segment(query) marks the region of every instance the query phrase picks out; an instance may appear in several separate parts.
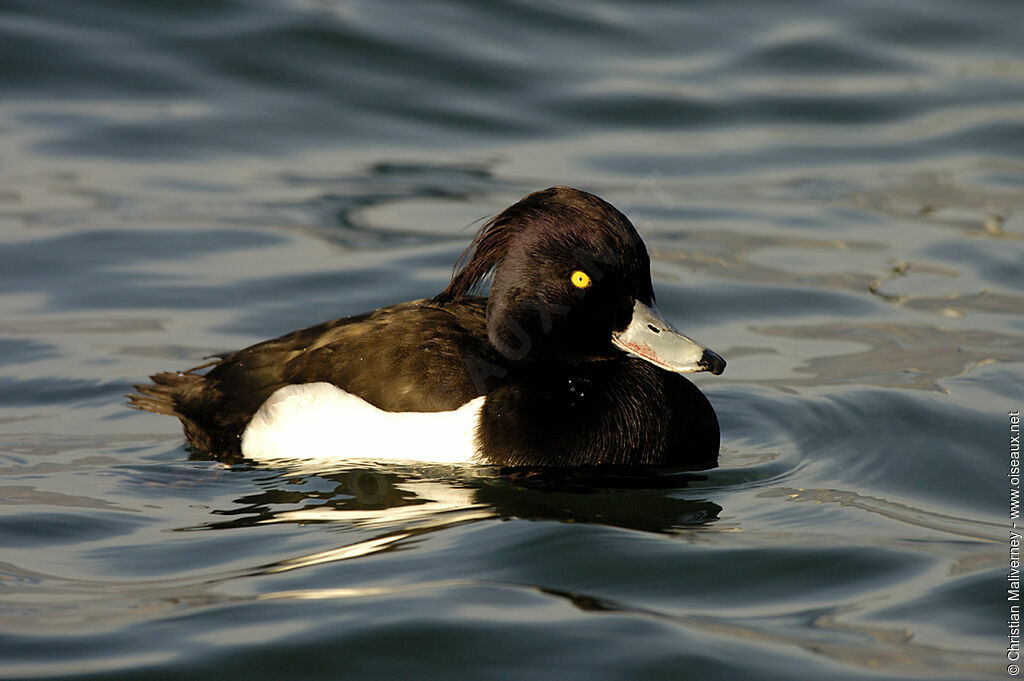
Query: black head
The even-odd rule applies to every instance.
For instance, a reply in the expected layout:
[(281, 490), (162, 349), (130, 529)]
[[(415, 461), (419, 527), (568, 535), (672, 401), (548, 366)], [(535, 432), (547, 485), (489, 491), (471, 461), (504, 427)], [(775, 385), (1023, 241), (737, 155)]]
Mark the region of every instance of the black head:
[(593, 194), (566, 187), (555, 187), (530, 194), (486, 223), (459, 261), (462, 266), (438, 300), (451, 300), (469, 294), (493, 272), (493, 280), (487, 306), (487, 326), (490, 343), (507, 359), (519, 362), (550, 362), (573, 363), (623, 355), (612, 345), (612, 334), (629, 326), (637, 301), (649, 306), (654, 298), (650, 275), (650, 262), (646, 247), (628, 218), (613, 206)]

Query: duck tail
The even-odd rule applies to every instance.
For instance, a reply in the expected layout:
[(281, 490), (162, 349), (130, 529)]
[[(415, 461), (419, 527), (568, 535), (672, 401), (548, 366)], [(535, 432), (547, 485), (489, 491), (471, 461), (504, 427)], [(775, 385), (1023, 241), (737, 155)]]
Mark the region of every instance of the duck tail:
[(159, 414), (178, 416), (182, 416), (178, 409), (181, 397), (195, 388), (203, 381), (203, 376), (193, 373), (163, 372), (150, 376), (151, 384), (140, 384), (132, 386), (139, 392), (126, 395), (130, 407)]

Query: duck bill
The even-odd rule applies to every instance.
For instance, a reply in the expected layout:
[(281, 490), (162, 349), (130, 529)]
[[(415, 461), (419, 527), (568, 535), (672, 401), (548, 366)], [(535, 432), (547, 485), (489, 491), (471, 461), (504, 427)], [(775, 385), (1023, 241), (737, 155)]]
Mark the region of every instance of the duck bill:
[(723, 373), (726, 363), (722, 357), (679, 332), (652, 307), (636, 300), (631, 321), (625, 329), (612, 333), (612, 343), (618, 348), (666, 370), (678, 373), (693, 373), (707, 371), (718, 376)]

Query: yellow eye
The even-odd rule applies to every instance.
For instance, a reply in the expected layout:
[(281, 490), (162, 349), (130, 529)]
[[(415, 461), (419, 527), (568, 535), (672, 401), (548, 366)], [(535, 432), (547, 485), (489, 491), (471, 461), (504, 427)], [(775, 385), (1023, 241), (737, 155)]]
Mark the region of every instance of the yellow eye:
[(573, 272), (570, 278), (571, 281), (574, 286), (580, 289), (587, 289), (592, 283), (590, 276), (582, 271), (578, 270)]

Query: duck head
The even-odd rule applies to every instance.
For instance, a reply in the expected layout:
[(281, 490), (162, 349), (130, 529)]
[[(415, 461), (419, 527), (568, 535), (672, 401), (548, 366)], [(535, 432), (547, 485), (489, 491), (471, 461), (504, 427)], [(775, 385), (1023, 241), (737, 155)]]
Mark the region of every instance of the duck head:
[(457, 299), (480, 287), (489, 275), (494, 275), (487, 303), (487, 326), (490, 343), (509, 361), (527, 364), (572, 364), (621, 357), (624, 351), (667, 370), (682, 373), (705, 371), (721, 374), (726, 362), (718, 355), (677, 331), (655, 309), (649, 255), (641, 238), (625, 214), (593, 194), (566, 187), (554, 187), (528, 195), (486, 223), (457, 263), (457, 272), (439, 300)]

